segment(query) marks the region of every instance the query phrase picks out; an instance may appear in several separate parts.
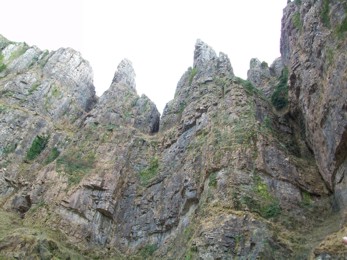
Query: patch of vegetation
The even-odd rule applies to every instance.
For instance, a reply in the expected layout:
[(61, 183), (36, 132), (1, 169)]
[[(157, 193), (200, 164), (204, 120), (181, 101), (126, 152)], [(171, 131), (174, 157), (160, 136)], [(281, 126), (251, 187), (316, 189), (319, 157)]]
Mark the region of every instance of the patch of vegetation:
[(151, 179), (157, 175), (159, 168), (159, 162), (157, 157), (153, 157), (155, 158), (152, 158), (148, 167), (141, 171), (139, 175), (140, 175), (140, 181), (142, 185), (147, 185), (150, 181)]
[(87, 154), (84, 154), (80, 151), (70, 151), (69, 153), (65, 154), (56, 160), (56, 165), (58, 172), (63, 172), (67, 174), (69, 186), (78, 184), (84, 176), (87, 173), (94, 168), (95, 160), (95, 153), (91, 152)]
[(254, 182), (253, 191), (256, 195), (252, 197), (248, 196), (244, 196), (241, 198), (241, 202), (246, 205), (252, 211), (259, 213), (263, 217), (267, 219), (277, 217), (281, 212), (281, 208), (278, 199), (272, 196), (268, 189), (267, 183), (264, 183), (258, 175), (254, 175)]
[(252, 95), (255, 94), (260, 94), (261, 92), (260, 90), (255, 87), (254, 86), (250, 81), (242, 79), (238, 77), (235, 77), (235, 79), (236, 83), (240, 84), (245, 89), (247, 93)]
[(111, 123), (107, 125), (106, 128), (107, 131), (111, 132), (115, 131), (113, 130), (116, 129), (117, 126), (114, 124)]
[(333, 49), (329, 48), (328, 48), (326, 52), (326, 57), (328, 66), (332, 65), (332, 64), (334, 60), (334, 53)]
[(263, 61), (261, 64), (261, 68), (264, 69), (268, 68), (269, 67), (267, 62)]
[(288, 103), (288, 68), (284, 68), (281, 75), (279, 79), (279, 83), (277, 84), (273, 93), (271, 97), (271, 102), (276, 109), (279, 110), (283, 109), (283, 108), (287, 107)]
[(301, 206), (306, 207), (310, 207), (312, 204), (312, 200), (311, 196), (308, 192), (304, 191), (302, 193), (302, 197)]
[(272, 121), (270, 117), (269, 116), (265, 116), (264, 121), (263, 119), (262, 125), (261, 127), (266, 130), (266, 129), (271, 130), (272, 130)]
[(321, 20), (324, 26), (328, 27), (329, 29), (330, 27), (330, 19), (329, 15), (330, 11), (329, 0), (323, 0), (323, 6), (321, 12)]
[(184, 101), (180, 103), (179, 108), (179, 114), (182, 114), (186, 106), (186, 104)]
[(34, 83), (31, 87), (28, 92), (29, 94), (30, 95), (37, 90), (40, 85), (40, 84), (41, 83), (38, 82)]
[(234, 191), (232, 194), (232, 199), (233, 205), (236, 210), (241, 210), (242, 206), (241, 208), (241, 204), (238, 193)]
[(294, 0), (294, 3), (297, 5), (301, 5), (302, 1), (301, 3), (301, 0)]
[(57, 158), (59, 157), (60, 153), (60, 152), (55, 146), (51, 151), (47, 158), (45, 159), (44, 164), (46, 164), (46, 165), (52, 162)]
[(35, 203), (30, 209), (30, 212), (33, 213), (37, 211), (37, 210), (46, 206), (47, 205), (44, 200), (39, 201), (36, 205)]
[(17, 48), (14, 52), (12, 52), (10, 57), (9, 60), (11, 62), (13, 61), (22, 55), (27, 51), (27, 46), (25, 45), (26, 46), (21, 46)]
[(342, 38), (345, 32), (347, 32), (347, 14), (346, 12), (346, 16), (342, 22), (338, 27), (336, 33), (337, 31), (337, 34), (338, 38)]
[(153, 244), (148, 244), (150, 245), (147, 245), (140, 250), (140, 254), (143, 259), (148, 259), (146, 258), (151, 257), (158, 248), (157, 249), (157, 245)]
[(61, 97), (61, 92), (57, 86), (55, 85), (53, 85), (52, 92), (51, 92), (53, 97), (58, 98), (60, 95)]
[(5, 148), (0, 148), (0, 156), (2, 155), (7, 156), (9, 154), (13, 153), (17, 147), (17, 146), (16, 142), (15, 144), (10, 144), (4, 147)]
[(294, 13), (294, 14), (292, 18), (292, 22), (295, 28), (299, 30), (300, 31), (301, 31), (303, 26), (302, 23), (300, 16), (300, 14), (301, 13), (298, 12)]
[(209, 186), (212, 187), (216, 188), (217, 186), (217, 172), (213, 172), (215, 173), (210, 174), (209, 179)]
[(198, 72), (198, 69), (196, 67), (192, 68), (190, 67), (188, 70), (190, 74), (189, 75), (189, 86), (191, 85), (194, 78)]
[(41, 136), (37, 135), (33, 141), (31, 146), (27, 152), (26, 157), (26, 159), (30, 161), (36, 159), (46, 147), (48, 143), (49, 137), (50, 136)]
[(7, 110), (7, 106), (0, 104), (0, 113), (6, 112)]
[(6, 66), (3, 62), (3, 58), (4, 58), (2, 54), (0, 54), (0, 73), (6, 69)]

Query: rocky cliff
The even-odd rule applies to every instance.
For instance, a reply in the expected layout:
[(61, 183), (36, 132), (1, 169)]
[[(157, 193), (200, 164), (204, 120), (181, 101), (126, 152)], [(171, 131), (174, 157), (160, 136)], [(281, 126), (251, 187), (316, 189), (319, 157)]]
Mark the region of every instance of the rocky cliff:
[(99, 98), (95, 96), (91, 68), (78, 52), (69, 49), (47, 52), (0, 37), (0, 121), (1, 125), (0, 148), (0, 195), (1, 201), (0, 256), (8, 258), (134, 259), (305, 259), (344, 259), (347, 255), (347, 250), (341, 243), (341, 237), (347, 233), (346, 210), (347, 204), (346, 151), (346, 69), (347, 7), (344, 1), (306, 1), (288, 2), (282, 22), (281, 56), (270, 65), (255, 58), (251, 60), (247, 81), (235, 76), (228, 55), (221, 53), (217, 55), (212, 48), (200, 40), (196, 42), (192, 67), (185, 72), (178, 83), (174, 99), (168, 103), (161, 118), (154, 104), (144, 95), (140, 97), (136, 92), (135, 75), (131, 62), (125, 59), (119, 64), (110, 88)]

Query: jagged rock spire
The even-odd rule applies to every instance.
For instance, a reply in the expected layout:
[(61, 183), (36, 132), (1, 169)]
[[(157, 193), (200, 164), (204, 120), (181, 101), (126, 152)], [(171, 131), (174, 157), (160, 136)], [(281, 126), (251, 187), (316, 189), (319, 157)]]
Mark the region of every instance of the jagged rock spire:
[(117, 84), (122, 83), (129, 86), (133, 89), (135, 90), (136, 89), (136, 85), (135, 80), (136, 75), (132, 65), (131, 61), (127, 59), (123, 59), (118, 66), (113, 79), (112, 84)]
[(217, 56), (214, 50), (208, 45), (202, 41), (203, 40), (198, 39), (195, 45), (194, 58), (194, 67), (199, 67), (203, 66), (207, 63), (217, 58)]

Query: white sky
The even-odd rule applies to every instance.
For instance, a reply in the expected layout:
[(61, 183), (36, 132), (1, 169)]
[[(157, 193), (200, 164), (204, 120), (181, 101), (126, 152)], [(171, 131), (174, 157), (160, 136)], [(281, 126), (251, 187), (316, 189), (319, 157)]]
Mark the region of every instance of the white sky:
[(0, 20), (0, 34), (13, 41), (24, 41), (41, 49), (55, 50), (61, 47), (71, 47), (81, 52), (84, 58), (88, 60), (93, 68), (96, 91), (99, 96), (109, 87), (118, 64), (125, 57), (132, 61), (136, 74), (137, 93), (146, 94), (157, 106), (161, 113), (167, 102), (173, 98), (177, 83), (187, 68), (193, 64), (193, 54), (195, 41), (199, 38), (211, 46), (217, 53), (221, 51), (228, 55), (236, 75), (245, 79), (251, 58), (256, 57), (271, 64), (274, 59), (280, 56), (279, 50), (282, 9), (286, 6), (286, 0), (147, 0), (11, 0), (0, 0), (1, 11)]

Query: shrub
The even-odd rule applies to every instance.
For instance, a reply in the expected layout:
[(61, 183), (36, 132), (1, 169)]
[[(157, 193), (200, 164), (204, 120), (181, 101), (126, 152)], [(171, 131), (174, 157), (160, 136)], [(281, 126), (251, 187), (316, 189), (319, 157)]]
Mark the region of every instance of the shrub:
[(294, 0), (295, 4), (297, 5), (301, 5), (302, 1), (301, 3), (301, 0)]
[(49, 137), (41, 136), (36, 136), (34, 140), (33, 141), (31, 146), (27, 152), (26, 159), (29, 160), (33, 160), (37, 158), (46, 147), (49, 139)]
[(281, 75), (279, 79), (279, 82), (275, 88), (275, 89), (271, 97), (271, 102), (276, 109), (279, 110), (283, 109), (284, 108), (288, 105), (288, 69), (286, 68), (284, 68)]
[(140, 172), (140, 181), (142, 185), (147, 185), (153, 177), (157, 175), (159, 167), (159, 162), (157, 157), (154, 157), (150, 162), (149, 166)]

